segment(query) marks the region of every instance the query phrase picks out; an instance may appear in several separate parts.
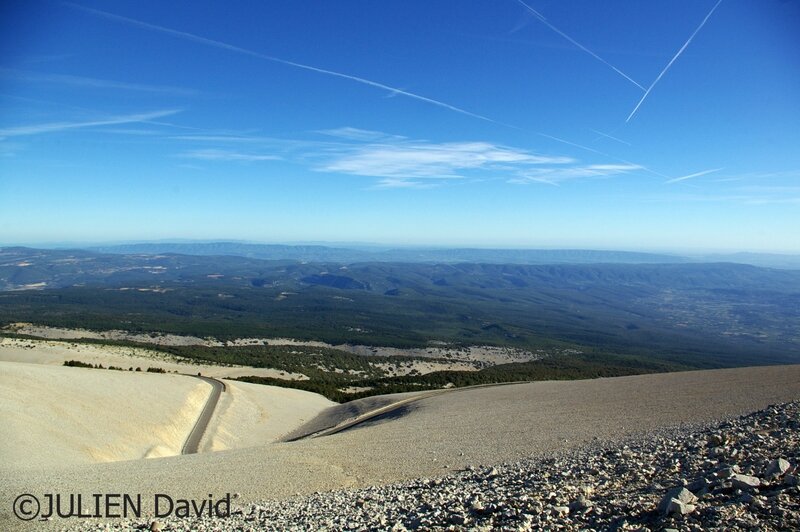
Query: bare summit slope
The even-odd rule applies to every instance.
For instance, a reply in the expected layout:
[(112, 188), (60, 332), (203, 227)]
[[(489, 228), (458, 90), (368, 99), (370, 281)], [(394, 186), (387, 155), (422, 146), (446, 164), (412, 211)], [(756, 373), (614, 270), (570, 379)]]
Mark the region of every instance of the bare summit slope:
[(112, 371), (8, 362), (0, 362), (0, 419), (3, 425), (4, 437), (0, 439), (0, 456), (4, 467), (26, 468), (39, 467), (58, 468), (67, 465), (178, 455), (208, 396), (211, 385), (190, 377), (142, 372)]
[[(116, 371), (2, 361), (0, 365), (0, 416), (4, 437), (0, 439), (0, 462), (3, 468), (20, 470), (45, 467), (53, 469), (74, 465), (180, 455), (212, 392), (211, 384), (193, 376), (144, 372)], [(200, 431), (199, 452), (205, 452), (267, 444), (295, 429), (335, 403), (317, 394), (300, 390), (230, 381), (211, 411), (209, 423)]]
[(644, 435), (662, 428), (690, 424), (703, 424), (757, 410), (769, 404), (800, 398), (800, 365), (715, 370), (564, 382), (542, 382), (460, 390), (425, 397), (405, 404), (402, 408), (330, 436), (213, 453), (157, 459), (57, 468), (44, 471), (18, 471), (5, 462), (0, 474), (6, 480), (0, 489), (0, 512), (9, 507), (15, 495), (30, 490), (70, 493), (141, 493), (145, 501), (157, 492), (202, 499), (210, 494), (241, 493), (243, 500), (289, 497), (297, 493), (385, 483), (403, 479), (441, 474), (471, 465), (491, 464), (581, 447), (592, 440), (609, 441)]

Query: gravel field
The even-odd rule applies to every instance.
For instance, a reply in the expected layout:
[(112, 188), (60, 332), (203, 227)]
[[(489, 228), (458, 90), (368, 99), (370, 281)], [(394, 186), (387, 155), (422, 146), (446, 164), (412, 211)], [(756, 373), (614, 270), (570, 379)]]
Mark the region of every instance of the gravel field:
[[(661, 445), (651, 434), (683, 434), (688, 428), (709, 426), (727, 419), (800, 398), (800, 366), (774, 366), (650, 375), (580, 381), (544, 382), (450, 391), (422, 398), (368, 422), (333, 435), (213, 453), (22, 472), (6, 462), (0, 470), (0, 528), (21, 528), (10, 512), (14, 498), (21, 493), (118, 493), (141, 494), (146, 501), (158, 492), (198, 500), (227, 493), (239, 494), (235, 504), (245, 505), (269, 500), (269, 520), (277, 519), (279, 504), (302, 504), (319, 496), (316, 492), (365, 488), (367, 495), (383, 486), (412, 482), (406, 487), (384, 489), (436, 494), (437, 490), (413, 488), (424, 479), (450, 478), (456, 484), (477, 482), (494, 466), (498, 472), (514, 471), (518, 461), (535, 472), (555, 456), (574, 456), (554, 470), (584, 466), (593, 456), (598, 466), (609, 459), (595, 449), (618, 449), (621, 442), (649, 441), (654, 445)], [(554, 489), (555, 498), (536, 487), (527, 495), (553, 507), (571, 504), (572, 491)], [(664, 477), (663, 490), (650, 493), (651, 500), (661, 498), (679, 477)], [(413, 525), (413, 518), (391, 513), (388, 505), (386, 512), (377, 512), (389, 519), (396, 515), (405, 527)], [(762, 459), (791, 458), (790, 450), (776, 449)], [(339, 515), (320, 509), (307, 512), (305, 519)], [(51, 529), (78, 523), (74, 519), (43, 523)], [(450, 508), (420, 499), (421, 504), (432, 504), (430, 511), (450, 512)], [(215, 525), (225, 530), (232, 523), (228, 521)], [(486, 496), (495, 489), (486, 483)], [(280, 515), (292, 516), (288, 506)], [(673, 444), (662, 443), (667, 452)]]
[[(746, 530), (779, 531), (800, 529), (800, 401), (771, 406), (756, 413), (709, 427), (664, 431), (611, 446), (599, 445), (545, 459), (519, 461), (486, 468), (473, 468), (440, 478), (423, 478), (389, 486), (317, 494), (280, 501), (261, 501), (243, 505), (233, 504), (231, 514), (225, 518), (144, 520), (115, 523), (112, 529), (205, 530), (511, 530), (517, 531), (534, 530)], [(106, 525), (88, 522), (76, 525), (74, 531)]]

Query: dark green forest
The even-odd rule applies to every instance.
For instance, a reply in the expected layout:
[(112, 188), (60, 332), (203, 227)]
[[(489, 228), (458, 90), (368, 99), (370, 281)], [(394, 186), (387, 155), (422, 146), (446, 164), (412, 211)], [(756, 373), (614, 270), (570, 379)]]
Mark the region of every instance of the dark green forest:
[[(175, 355), (220, 364), (240, 364), (305, 373), (312, 381), (292, 386), (316, 386), (330, 396), (360, 371), (359, 384), (376, 390), (425, 389), (449, 383), (456, 385), (545, 378), (575, 378), (649, 371), (800, 362), (800, 272), (727, 263), (609, 264), (561, 264), (549, 265), (452, 263), (309, 263), (286, 260), (274, 261), (231, 256), (145, 255), (116, 255), (87, 252), (5, 248), (0, 251), (0, 325), (23, 322), (62, 327), (189, 335), (222, 341), (251, 337), (314, 340), (331, 344), (425, 348), (432, 345), (467, 346), (503, 346), (558, 354), (568, 349), (580, 355), (553, 356), (545, 360), (460, 374), (428, 374), (424, 378), (386, 377), (361, 357), (337, 349), (219, 348), (162, 348)], [(332, 369), (346, 372), (332, 378)]]

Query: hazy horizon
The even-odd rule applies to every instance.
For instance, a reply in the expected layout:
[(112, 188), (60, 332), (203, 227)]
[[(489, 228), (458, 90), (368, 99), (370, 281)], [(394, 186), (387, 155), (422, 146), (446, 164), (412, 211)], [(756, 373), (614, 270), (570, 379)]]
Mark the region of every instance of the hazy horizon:
[(789, 257), (800, 256), (800, 253), (788, 251), (769, 251), (746, 249), (696, 248), (629, 248), (564, 246), (510, 245), (503, 246), (488, 244), (409, 243), (310, 240), (306, 241), (268, 241), (246, 240), (231, 238), (207, 239), (165, 238), (163, 239), (141, 239), (94, 241), (78, 241), (0, 242), (0, 247), (23, 247), (47, 249), (81, 249), (105, 247), (137, 245), (198, 244), (226, 244), (296, 246), (320, 246), (334, 248), (368, 249), (372, 248), (383, 249), (419, 249), (442, 250), (473, 249), (479, 250), (560, 251), (588, 251), (657, 254), (683, 256), (725, 255), (746, 254), (788, 256)]
[(794, 52), (800, 48), (800, 2), (740, 1), (616, 2), (613, 8), (585, 0), (564, 3), (512, 0), (485, 3), (437, 2), (282, 4), (264, 3), (235, 9), (228, 5), (82, 1), (53, 3), (36, 0), (3, 6), (0, 29), (0, 243), (155, 241), (168, 239), (239, 240), (263, 242), (367, 242), (396, 246), (627, 250), (686, 253), (729, 252), (800, 253), (800, 82)]

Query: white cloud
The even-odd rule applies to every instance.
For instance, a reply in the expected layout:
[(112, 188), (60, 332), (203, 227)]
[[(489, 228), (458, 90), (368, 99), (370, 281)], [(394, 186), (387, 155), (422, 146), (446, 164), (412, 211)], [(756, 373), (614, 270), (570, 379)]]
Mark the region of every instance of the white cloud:
[(264, 140), (264, 139), (257, 137), (251, 137), (239, 135), (215, 135), (200, 134), (196, 135), (177, 135), (169, 137), (172, 140), (179, 140), (203, 142), (243, 143), (244, 142), (249, 143), (260, 142)]
[(643, 169), (642, 166), (634, 164), (594, 164), (590, 165), (576, 165), (565, 167), (534, 168), (519, 173), (519, 175), (510, 179), (509, 182), (517, 184), (541, 183), (556, 184), (565, 181), (579, 179), (612, 177), (611, 176), (626, 174), (633, 171)]
[(344, 147), (341, 152), (335, 154), (327, 161), (316, 168), (320, 171), (386, 178), (394, 180), (406, 178), (426, 178), (443, 179), (463, 177), (462, 172), (472, 170), (507, 169), (546, 164), (567, 164), (573, 162), (571, 158), (556, 156), (544, 156), (525, 151), (484, 142), (462, 142), (434, 143), (418, 141), (389, 143), (373, 143), (364, 145)]
[(400, 179), (386, 178), (380, 180), (375, 186), (375, 188), (392, 189), (399, 189), (403, 188), (408, 189), (422, 189), (438, 187), (441, 184), (430, 180), (424, 181), (420, 181), (409, 179)]
[(110, 133), (123, 135), (142, 136), (161, 136), (163, 132), (153, 129), (127, 128), (107, 128), (103, 130), (106, 133)]
[(341, 127), (333, 129), (321, 130), (317, 132), (325, 135), (347, 140), (370, 142), (396, 140), (404, 140), (406, 137), (384, 133), (379, 131), (366, 130), (352, 127)]
[(181, 157), (200, 160), (215, 161), (232, 161), (249, 162), (260, 161), (279, 160), (281, 157), (269, 154), (256, 154), (244, 153), (215, 149), (203, 149), (201, 150), (193, 150), (180, 154)]
[[(402, 136), (351, 127), (313, 131), (331, 138), (323, 140), (280, 139), (237, 135), (200, 134), (169, 137), (174, 140), (218, 144), (214, 149), (199, 148), (179, 153), (180, 157), (197, 160), (237, 162), (282, 159), (309, 167), (313, 171), (375, 178), (374, 188), (397, 189), (440, 187), (449, 181), (461, 179), (497, 179), (519, 184), (542, 183), (558, 184), (563, 181), (585, 178), (601, 178), (625, 174), (637, 170), (646, 171), (645, 167), (627, 161), (610, 164), (585, 164), (571, 157), (538, 153), (528, 150), (482, 141), (438, 142), (411, 139)], [(243, 144), (238, 151), (233, 145), (238, 142), (251, 143)]]

